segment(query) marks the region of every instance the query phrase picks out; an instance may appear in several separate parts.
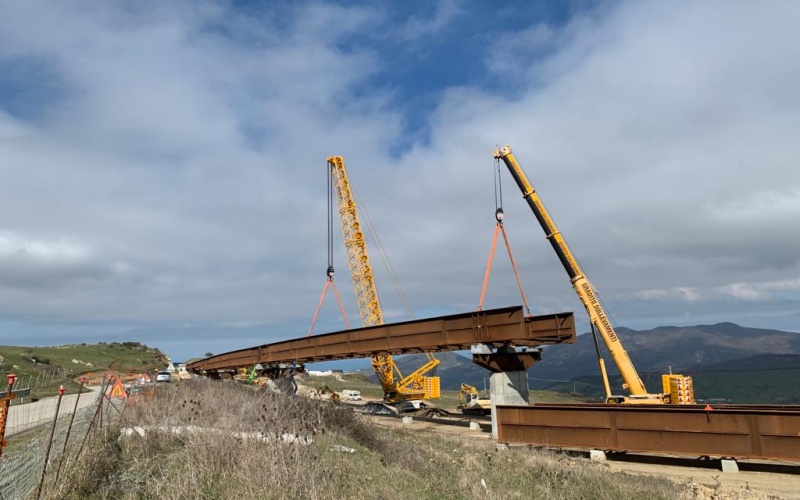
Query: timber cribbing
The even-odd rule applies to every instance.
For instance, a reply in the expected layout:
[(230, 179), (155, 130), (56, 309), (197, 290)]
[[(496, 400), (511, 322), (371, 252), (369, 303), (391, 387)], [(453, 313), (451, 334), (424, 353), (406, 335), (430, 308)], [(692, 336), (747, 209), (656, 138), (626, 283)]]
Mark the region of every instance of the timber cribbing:
[(193, 362), (187, 365), (188, 370), (196, 373), (229, 371), (261, 364), (266, 367), (284, 364), (300, 364), (322, 361), (412, 353), (464, 350), (475, 344), (486, 344), (498, 347), (504, 345), (531, 347), (575, 342), (576, 338), (573, 313), (569, 312), (538, 316), (524, 316), (522, 305), (509, 307), (368, 327), (288, 340), (229, 352)]

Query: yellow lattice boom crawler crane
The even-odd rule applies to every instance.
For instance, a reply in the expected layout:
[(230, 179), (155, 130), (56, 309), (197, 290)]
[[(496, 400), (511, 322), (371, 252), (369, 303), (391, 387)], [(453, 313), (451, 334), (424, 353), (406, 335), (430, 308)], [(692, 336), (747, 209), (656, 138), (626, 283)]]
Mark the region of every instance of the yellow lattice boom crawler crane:
[(598, 361), (608, 403), (643, 404), (694, 404), (694, 397), (691, 377), (675, 374), (663, 374), (662, 379), (663, 394), (650, 394), (644, 385), (610, 321), (593, 286), (585, 275), (535, 189), (534, 189), (509, 146), (494, 151), (494, 157), (503, 161), (512, 175), (568, 274), (574, 288), (589, 316), (593, 332), (599, 332), (623, 378), (623, 389), (629, 390), (630, 395), (612, 395), (606, 369), (595, 336), (595, 341), (598, 352)]
[[(339, 156), (327, 157), (332, 185), (336, 196), (343, 237), (360, 316), (364, 327), (384, 324), (384, 320), (366, 244), (365, 236), (359, 221), (355, 199), (348, 178), (343, 158)], [(440, 377), (425, 376), (440, 363), (431, 353), (426, 353), (428, 360), (424, 365), (406, 377), (401, 374), (391, 355), (383, 354), (372, 357), (371, 362), (384, 392), (384, 401), (391, 402), (425, 399), (436, 399), (440, 397)]]

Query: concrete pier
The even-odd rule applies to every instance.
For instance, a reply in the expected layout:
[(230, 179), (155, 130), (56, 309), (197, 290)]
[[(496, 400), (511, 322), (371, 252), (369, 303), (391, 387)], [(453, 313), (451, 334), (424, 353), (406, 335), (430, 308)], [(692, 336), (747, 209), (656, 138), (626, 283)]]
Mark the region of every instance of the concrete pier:
[(529, 405), (528, 369), (541, 359), (541, 352), (537, 349), (530, 349), (523, 351), (517, 351), (511, 346), (500, 347), (493, 351), (490, 346), (483, 344), (476, 344), (471, 347), (473, 362), (491, 371), (490, 384), (490, 395), (492, 415), (492, 435), (494, 439), (498, 439), (498, 431), (496, 405)]

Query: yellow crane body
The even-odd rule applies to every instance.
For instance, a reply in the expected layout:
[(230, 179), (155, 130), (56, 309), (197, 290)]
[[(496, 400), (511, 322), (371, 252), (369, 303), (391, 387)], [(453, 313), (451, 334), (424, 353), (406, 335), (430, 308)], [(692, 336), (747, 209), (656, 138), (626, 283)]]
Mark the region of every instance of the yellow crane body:
[[(357, 207), (347, 174), (343, 156), (333, 156), (327, 158), (336, 198), (346, 252), (362, 325), (366, 327), (384, 324), (384, 320), (372, 269), (367, 249), (365, 235), (358, 217)], [(406, 377), (402, 376), (391, 355), (379, 355), (371, 357), (371, 363), (384, 392), (384, 399), (389, 402), (417, 399), (435, 399), (440, 397), (440, 377), (428, 377), (424, 375), (437, 366), (439, 361), (428, 353), (428, 362), (420, 368)]]
[[(603, 359), (599, 358), (600, 369), (608, 402), (621, 402), (631, 404), (641, 403), (646, 404), (670, 403), (672, 399), (668, 390), (663, 394), (650, 394), (638, 374), (627, 352), (622, 345), (592, 285), (582, 270), (535, 189), (534, 189), (509, 146), (494, 151), (494, 157), (504, 162), (521, 191), (566, 271), (579, 298), (586, 310), (593, 326), (602, 338), (624, 381), (622, 388), (629, 390), (630, 396), (612, 396)], [(670, 375), (675, 379), (683, 375)], [(690, 379), (687, 385), (691, 387)], [(665, 381), (664, 388), (668, 385)]]

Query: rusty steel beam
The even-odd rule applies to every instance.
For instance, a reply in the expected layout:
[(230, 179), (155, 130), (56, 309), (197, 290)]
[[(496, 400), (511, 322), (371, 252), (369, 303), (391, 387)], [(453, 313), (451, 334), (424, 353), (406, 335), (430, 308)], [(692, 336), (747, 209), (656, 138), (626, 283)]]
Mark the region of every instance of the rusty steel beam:
[(764, 407), (727, 405), (709, 410), (704, 405), (648, 405), (564, 404), (538, 404), (530, 406), (497, 406), (498, 441), (504, 443), (524, 444), (556, 448), (578, 448), (610, 451), (667, 453), (697, 457), (701, 456), (782, 460), (800, 460), (800, 407)]
[(260, 364), (266, 367), (282, 364), (301, 364), (313, 362), (385, 355), (460, 350), (469, 349), (471, 345), (481, 343), (497, 347), (505, 345), (526, 346), (530, 347), (563, 343), (574, 343), (576, 339), (573, 313), (562, 313), (531, 317), (525, 317), (521, 305), (505, 308), (465, 313), (435, 318), (388, 324), (300, 338), (238, 350), (214, 356), (188, 364), (187, 369), (196, 373), (233, 370)]

